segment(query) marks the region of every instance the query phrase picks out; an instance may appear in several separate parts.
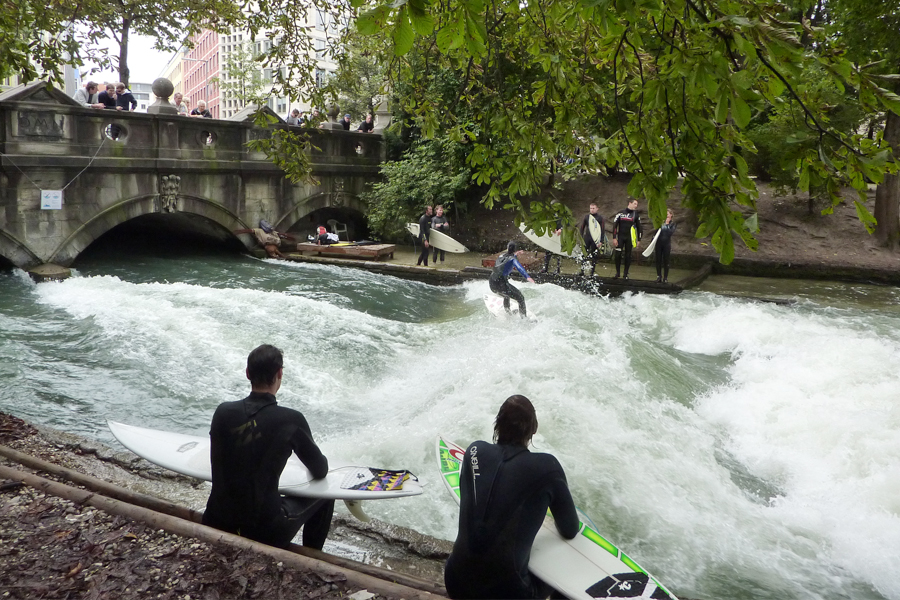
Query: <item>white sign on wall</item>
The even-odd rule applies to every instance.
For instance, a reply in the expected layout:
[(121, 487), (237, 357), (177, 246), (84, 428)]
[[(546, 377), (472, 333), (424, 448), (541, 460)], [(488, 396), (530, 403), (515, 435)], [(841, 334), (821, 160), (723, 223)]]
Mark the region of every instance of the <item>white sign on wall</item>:
[(59, 210), (62, 208), (63, 198), (63, 190), (41, 190), (41, 210)]

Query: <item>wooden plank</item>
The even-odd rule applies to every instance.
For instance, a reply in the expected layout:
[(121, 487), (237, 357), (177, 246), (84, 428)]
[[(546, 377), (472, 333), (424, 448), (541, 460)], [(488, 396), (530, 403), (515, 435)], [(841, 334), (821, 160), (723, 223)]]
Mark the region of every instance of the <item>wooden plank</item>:
[(352, 258), (359, 258), (369, 260), (377, 260), (383, 257), (393, 258), (396, 245), (390, 244), (346, 245), (320, 245), (309, 243), (297, 243), (297, 251), (302, 254), (307, 253), (323, 256), (328, 256)]
[[(526, 270), (538, 270), (542, 265), (541, 261), (543, 260), (544, 254), (543, 252), (526, 251), (517, 257), (519, 261)], [(482, 266), (486, 268), (493, 268), (501, 253), (498, 253), (482, 259)]]

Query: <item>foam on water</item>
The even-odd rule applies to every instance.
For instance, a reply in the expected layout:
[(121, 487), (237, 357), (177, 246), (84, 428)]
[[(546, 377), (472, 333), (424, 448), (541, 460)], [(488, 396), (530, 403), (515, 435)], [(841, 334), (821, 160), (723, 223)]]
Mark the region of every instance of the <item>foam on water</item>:
[[(537, 322), (491, 318), (483, 304), (486, 281), (444, 290), (357, 271), (274, 267), (261, 262), (250, 267), (255, 283), (211, 287), (198, 282), (133, 282), (110, 276), (82, 277), (21, 290), (73, 332), (67, 343), (81, 344), (84, 355), (67, 354), (58, 360), (65, 374), (33, 393), (33, 406), (12, 411), (35, 420), (63, 405), (80, 407), (65, 418), (108, 442), (104, 418), (203, 434), (215, 405), (247, 392), (243, 371), (247, 352), (261, 342), (275, 343), (286, 352), (285, 380), (278, 401), (305, 412), (326, 454), (374, 466), (409, 468), (429, 485), (421, 497), (368, 505), (370, 515), (452, 540), (458, 512), (437, 475), (433, 448), (438, 433), (461, 444), (490, 437), (493, 419), (503, 399), (516, 392), (534, 401), (540, 423), (534, 446), (561, 459), (577, 503), (609, 537), (677, 593), (696, 598), (900, 598), (900, 588), (892, 574), (900, 562), (900, 417), (896, 401), (900, 317), (894, 314), (806, 305), (787, 307), (740, 302), (706, 294), (685, 294), (679, 297), (628, 296), (615, 300), (592, 298), (550, 285), (519, 284)], [(12, 341), (0, 334), (0, 352), (9, 357)], [(0, 393), (0, 407), (16, 400)]]

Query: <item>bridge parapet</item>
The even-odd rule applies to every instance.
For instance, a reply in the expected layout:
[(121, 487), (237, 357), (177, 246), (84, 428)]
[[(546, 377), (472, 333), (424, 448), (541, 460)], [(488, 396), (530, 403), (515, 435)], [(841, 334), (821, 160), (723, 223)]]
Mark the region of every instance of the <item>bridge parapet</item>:
[[(263, 218), (286, 229), (317, 208), (333, 206), (364, 213), (358, 197), (368, 183), (377, 178), (384, 151), (382, 135), (339, 130), (314, 129), (304, 130), (312, 139), (312, 174), (319, 184), (292, 184), (264, 154), (249, 150), (247, 142), (271, 134), (272, 128), (259, 128), (249, 121), (234, 121), (160, 114), (145, 114), (85, 108), (55, 88), (39, 82), (0, 94), (0, 255), (22, 267), (37, 262), (70, 263), (82, 249), (107, 230), (125, 220), (151, 212), (196, 212), (225, 228), (240, 229)], [(60, 210), (41, 210), (41, 190), (64, 190), (64, 204)], [(290, 127), (282, 122), (272, 127)]]

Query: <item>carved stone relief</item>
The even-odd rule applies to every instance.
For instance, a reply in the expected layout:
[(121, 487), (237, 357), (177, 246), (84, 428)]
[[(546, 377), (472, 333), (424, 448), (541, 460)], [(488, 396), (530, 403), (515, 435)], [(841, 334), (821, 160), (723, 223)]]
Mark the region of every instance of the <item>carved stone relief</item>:
[(18, 111), (18, 132), (20, 136), (60, 139), (64, 138), (64, 132), (65, 116), (57, 114), (51, 111)]
[(176, 203), (180, 188), (180, 176), (175, 175), (161, 176), (160, 193), (160, 207), (162, 212), (176, 212), (177, 208)]

